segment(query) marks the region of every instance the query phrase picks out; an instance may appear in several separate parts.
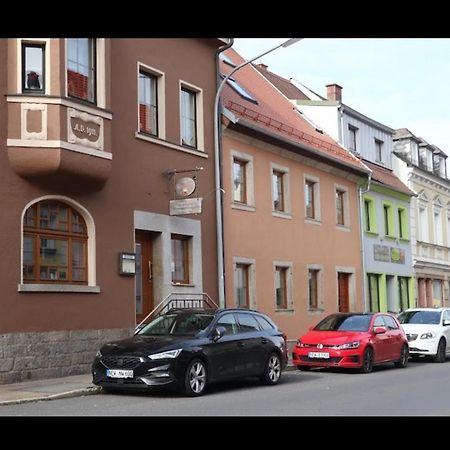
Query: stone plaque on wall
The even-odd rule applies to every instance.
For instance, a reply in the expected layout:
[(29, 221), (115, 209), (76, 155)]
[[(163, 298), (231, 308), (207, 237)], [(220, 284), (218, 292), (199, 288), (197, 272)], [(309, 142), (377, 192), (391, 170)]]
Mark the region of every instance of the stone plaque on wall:
[(104, 131), (103, 126), (103, 118), (73, 109), (74, 108), (68, 108), (68, 142), (88, 147), (94, 148), (98, 150), (103, 150), (103, 135)]

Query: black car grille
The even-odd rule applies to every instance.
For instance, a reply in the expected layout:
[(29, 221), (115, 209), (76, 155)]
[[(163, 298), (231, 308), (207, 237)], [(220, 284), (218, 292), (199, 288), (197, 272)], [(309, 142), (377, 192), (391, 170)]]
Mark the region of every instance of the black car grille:
[(146, 385), (142, 380), (138, 379), (120, 379), (108, 378), (107, 381), (108, 384), (125, 385)]
[(416, 340), (418, 336), (418, 334), (406, 334), (406, 335), (408, 342)]
[(342, 357), (319, 358), (311, 358), (307, 356), (300, 356), (300, 358), (302, 361), (309, 362), (316, 362), (336, 364), (340, 362), (342, 358)]
[(101, 358), (101, 362), (108, 368), (114, 368), (133, 369), (137, 367), (141, 362), (140, 358), (136, 357), (129, 357), (109, 356), (105, 356)]

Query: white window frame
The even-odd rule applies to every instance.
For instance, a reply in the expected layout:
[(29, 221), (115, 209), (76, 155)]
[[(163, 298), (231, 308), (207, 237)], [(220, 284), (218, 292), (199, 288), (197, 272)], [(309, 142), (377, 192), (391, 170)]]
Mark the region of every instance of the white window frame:
[(186, 89), (195, 94), (196, 98), (196, 126), (197, 142), (197, 146), (194, 150), (205, 152), (204, 124), (204, 117), (203, 94), (203, 89), (188, 82), (183, 80), (179, 80), (179, 131), (180, 129), (179, 138), (179, 145), (183, 147), (182, 140), (182, 88)]
[[(303, 190), (304, 216), (307, 223), (317, 224), (321, 223), (321, 213), (320, 190), (320, 181), (319, 177), (307, 174), (304, 174), (303, 179)], [(305, 198), (306, 192), (305, 188), (308, 181), (314, 183), (313, 189), (314, 193), (314, 207), (315, 217), (311, 218), (307, 217), (306, 205)]]
[[(22, 69), (23, 65), (22, 56), (22, 44), (41, 44), (45, 46), (45, 68), (44, 93), (40, 92), (41, 95), (52, 95), (51, 86), (51, 75), (50, 71), (51, 65), (51, 54), (50, 47), (51, 39), (47, 38), (40, 39), (38, 38), (22, 38), (20, 39), (16, 39), (16, 45), (17, 49), (16, 58), (17, 64), (16, 81), (16, 85), (17, 93), (22, 93)], [(32, 93), (30, 92), (26, 92), (25, 95)]]
[(254, 175), (254, 163), (253, 156), (249, 154), (236, 150), (231, 150), (230, 155), (230, 163), (231, 169), (230, 184), (231, 188), (230, 191), (233, 192), (233, 185), (234, 181), (233, 166), (235, 159), (239, 160), (245, 163), (245, 170), (246, 192), (246, 204), (235, 202), (232, 194), (231, 197), (232, 207), (235, 209), (240, 209), (250, 211), (255, 211)]
[[(275, 163), (270, 163), (270, 178), (271, 200), (272, 216), (281, 218), (285, 218), (292, 219), (291, 210), (290, 185), (289, 174), (289, 168)], [(273, 187), (273, 178), (274, 172), (278, 172), (282, 174), (283, 193), (284, 205), (284, 211), (277, 211), (273, 209), (274, 202)]]
[(343, 192), (343, 197), (344, 219), (344, 224), (342, 225), (337, 223), (337, 212), (335, 206), (335, 213), (336, 225), (337, 229), (341, 230), (350, 231), (350, 218), (349, 195), (349, 191), (348, 187), (340, 184), (335, 184), (334, 186), (335, 198), (337, 191)]
[[(322, 265), (316, 264), (307, 264), (306, 267), (306, 276), (307, 296), (306, 307), (308, 314), (321, 314), (325, 309), (324, 284), (324, 269)], [(317, 308), (311, 309), (309, 305), (309, 270), (313, 270), (317, 271)]]
[[(281, 313), (285, 313), (292, 314), (294, 311), (294, 283), (293, 266), (293, 262), (289, 261), (273, 261), (273, 295), (274, 309), (277, 314)], [(276, 302), (276, 282), (275, 275), (277, 267), (282, 268), (286, 270), (286, 304), (287, 302), (286, 309), (278, 309)]]
[(149, 66), (139, 61), (137, 63), (137, 127), (138, 133), (140, 128), (139, 117), (139, 76), (140, 70), (156, 77), (157, 89), (157, 103), (158, 125), (158, 135), (154, 138), (166, 140), (166, 112), (165, 107), (166, 103), (165, 96), (165, 73), (155, 68), (156, 67)]
[(235, 296), (237, 282), (236, 277), (236, 265), (244, 265), (248, 266), (248, 282), (249, 304), (249, 309), (257, 309), (256, 284), (256, 260), (253, 258), (235, 256), (233, 259), (233, 297), (234, 305), (237, 306), (237, 299)]

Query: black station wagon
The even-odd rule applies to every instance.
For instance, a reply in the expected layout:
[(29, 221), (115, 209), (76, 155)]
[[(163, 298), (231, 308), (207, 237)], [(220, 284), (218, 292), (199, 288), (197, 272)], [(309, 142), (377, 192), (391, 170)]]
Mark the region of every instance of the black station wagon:
[(133, 337), (105, 344), (97, 353), (92, 367), (93, 383), (108, 390), (143, 389), (165, 386), (171, 386), (181, 389), (188, 396), (201, 396), (209, 383), (254, 376), (269, 385), (277, 384), (287, 363), (286, 337), (269, 317), (257, 311), (240, 309), (184, 309), (169, 310), (166, 314), (159, 316), (139, 330)]

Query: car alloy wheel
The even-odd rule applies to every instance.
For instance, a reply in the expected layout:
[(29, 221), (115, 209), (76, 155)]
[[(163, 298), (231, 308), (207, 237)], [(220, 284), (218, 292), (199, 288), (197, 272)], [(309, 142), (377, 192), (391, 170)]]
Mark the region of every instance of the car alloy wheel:
[(280, 379), (281, 375), (281, 362), (280, 358), (276, 353), (272, 353), (269, 358), (267, 363), (265, 371), (262, 377), (263, 383), (271, 385), (277, 384)]
[(394, 362), (395, 366), (396, 367), (400, 368), (404, 368), (406, 367), (408, 363), (409, 352), (409, 348), (405, 343), (402, 348), (399, 360), (398, 360)]
[(202, 395), (205, 389), (207, 377), (206, 376), (206, 368), (203, 362), (199, 359), (194, 359), (188, 366), (186, 373), (185, 380), (185, 391), (188, 396), (198, 396)]
[(363, 359), (362, 372), (365, 373), (369, 373), (372, 371), (373, 367), (373, 351), (371, 347), (367, 347), (364, 352)]

